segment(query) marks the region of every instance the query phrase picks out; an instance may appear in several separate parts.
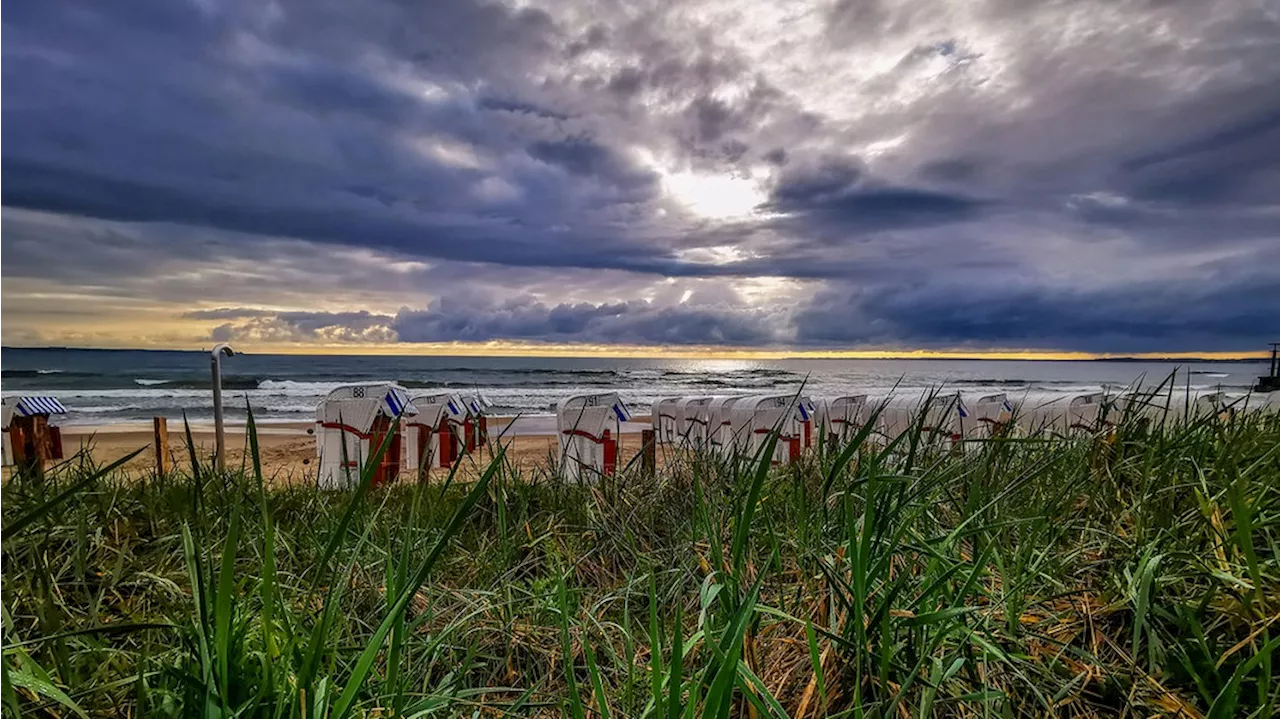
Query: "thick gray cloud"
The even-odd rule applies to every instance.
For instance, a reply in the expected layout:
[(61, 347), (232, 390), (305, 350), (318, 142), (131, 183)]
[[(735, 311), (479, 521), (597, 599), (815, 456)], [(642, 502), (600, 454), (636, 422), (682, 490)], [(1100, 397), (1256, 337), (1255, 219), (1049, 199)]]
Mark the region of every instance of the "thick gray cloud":
[(498, 305), (488, 305), (466, 300), (440, 300), (424, 311), (401, 310), (391, 324), (401, 341), (420, 342), (518, 340), (643, 345), (774, 346), (782, 337), (773, 312), (712, 306), (658, 305), (643, 301), (600, 304), (583, 303), (548, 306), (542, 303), (514, 300)]
[[(6, 339), (35, 337), (22, 319), (106, 297), (113, 308), (144, 299), (227, 337), (268, 341), (531, 341), (721, 345), (1034, 347), (1107, 351), (1248, 349), (1278, 331), (1269, 299), (1239, 288), (1280, 287), (1280, 97), (1280, 9), (1266, 0), (1155, 3), (1144, 0), (1054, 2), (882, 0), (748, 4), (732, 1), (554, 4), (454, 0), (426, 3), (120, 1), (109, 3), (17, 3), (3, 15), (3, 176)], [(259, 314), (218, 317), (211, 313), (244, 305)], [(1118, 305), (1132, 310), (1127, 319), (1097, 308)]]
[(474, 297), (441, 299), (422, 309), (403, 308), (394, 315), (360, 312), (272, 312), (254, 308), (219, 308), (186, 313), (191, 320), (227, 320), (213, 329), (209, 337), (215, 341), (312, 342), (352, 343), (357, 342), (490, 342), (499, 340), (640, 345), (774, 346), (789, 333), (775, 312), (710, 305), (660, 304), (643, 301), (595, 304), (587, 302), (549, 306), (527, 297), (489, 304)]
[(1032, 287), (1014, 283), (977, 288), (945, 283), (825, 291), (796, 316), (797, 339), (803, 344), (837, 346), (860, 344), (937, 348), (1008, 346), (1052, 350), (1066, 346), (1076, 350), (1102, 352), (1194, 352), (1210, 346), (1225, 351), (1256, 351), (1259, 339), (1280, 334), (1280, 298), (1275, 297), (1276, 275), (1258, 273), (1232, 284), (1150, 281), (1123, 287), (1098, 290)]
[(272, 313), (246, 308), (222, 308), (214, 310), (191, 312), (186, 316), (192, 319), (228, 319), (233, 320), (217, 326), (209, 334), (213, 341), (299, 342), (357, 343), (366, 342), (394, 342), (398, 338), (388, 326), (393, 317), (366, 312), (292, 312)]

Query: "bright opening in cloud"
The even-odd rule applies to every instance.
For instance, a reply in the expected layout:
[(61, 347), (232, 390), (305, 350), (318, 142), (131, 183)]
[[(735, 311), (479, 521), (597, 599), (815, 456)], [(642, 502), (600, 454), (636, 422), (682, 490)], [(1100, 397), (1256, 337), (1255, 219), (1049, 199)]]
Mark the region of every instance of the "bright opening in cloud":
[(753, 179), (719, 175), (710, 175), (687, 172), (664, 174), (663, 186), (666, 193), (696, 215), (709, 219), (728, 219), (748, 217), (755, 213), (755, 208), (767, 199)]
[(714, 246), (691, 248), (677, 251), (676, 256), (681, 260), (686, 262), (711, 265), (724, 265), (749, 259), (755, 256), (755, 254), (733, 245), (718, 245)]

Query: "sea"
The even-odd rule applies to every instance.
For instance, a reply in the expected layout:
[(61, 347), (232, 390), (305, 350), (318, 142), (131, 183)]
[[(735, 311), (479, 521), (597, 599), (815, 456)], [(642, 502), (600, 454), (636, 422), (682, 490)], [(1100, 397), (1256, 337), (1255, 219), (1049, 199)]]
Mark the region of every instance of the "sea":
[[(637, 415), (647, 414), (653, 400), (666, 396), (804, 391), (810, 397), (942, 388), (974, 395), (1005, 393), (1011, 398), (1051, 398), (1053, 394), (1155, 385), (1172, 378), (1179, 391), (1245, 393), (1268, 366), (1263, 361), (1195, 362), (905, 359), (785, 359), (781, 360), (589, 358), (238, 354), (221, 361), (227, 421), (244, 422), (251, 407), (257, 422), (312, 421), (318, 401), (340, 384), (391, 380), (413, 392), (448, 391), (483, 397), (494, 415), (546, 416), (557, 399), (580, 392), (616, 391)], [(5, 348), (0, 351), (0, 391), (5, 396), (47, 395), (58, 398), (68, 409), (63, 425), (110, 425), (149, 422), (153, 415), (208, 423), (212, 417), (210, 358), (207, 352)]]

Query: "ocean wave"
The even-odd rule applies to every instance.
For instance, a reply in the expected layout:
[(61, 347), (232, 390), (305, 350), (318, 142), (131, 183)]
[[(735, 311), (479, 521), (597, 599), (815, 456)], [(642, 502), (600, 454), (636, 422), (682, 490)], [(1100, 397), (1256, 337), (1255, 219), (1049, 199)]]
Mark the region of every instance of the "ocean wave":
[(1189, 374), (1213, 378), (1226, 378), (1230, 376), (1228, 373), (1216, 372), (1217, 371), (1195, 370), (1191, 370)]
[(255, 407), (255, 411), (261, 410), (267, 412), (308, 414), (316, 412), (316, 406), (313, 404), (264, 404), (261, 408)]
[(59, 380), (63, 377), (91, 377), (102, 376), (98, 373), (90, 372), (69, 372), (59, 369), (5, 369), (0, 371), (0, 378), (24, 378), (47, 377), (50, 375), (60, 375)]
[[(254, 376), (246, 376), (230, 375), (221, 377), (221, 385), (224, 390), (251, 390), (260, 388), (261, 378)], [(193, 390), (212, 390), (212, 379), (187, 380), (179, 379), (175, 380), (162, 381), (165, 388)], [(159, 384), (155, 381), (150, 381), (146, 384)], [(141, 385), (143, 383), (135, 379)]]
[(130, 412), (137, 411), (154, 409), (143, 405), (129, 404), (127, 405), (91, 406), (79, 406), (68, 408), (69, 412), (76, 413), (101, 414)]
[(577, 368), (505, 368), (483, 367), (453, 367), (428, 370), (433, 374), (437, 375), (448, 374), (487, 375), (530, 375), (539, 376), (556, 374), (573, 375), (597, 375), (622, 376), (629, 372), (636, 371), (631, 369)]
[(337, 382), (331, 381), (325, 382), (267, 379), (257, 383), (252, 389), (257, 389), (269, 394), (295, 396), (324, 396), (336, 388), (353, 382)]
[(398, 384), (407, 389), (424, 389), (447, 388), (463, 385), (459, 383), (445, 381), (429, 381), (407, 380), (399, 380)]
[(1032, 379), (1009, 378), (961, 378), (959, 379), (952, 379), (942, 383), (945, 386), (953, 385), (958, 386), (1020, 387), (1060, 387), (1073, 386), (1078, 383), (1073, 380)]
[(162, 380), (152, 379), (138, 378), (133, 381), (140, 386), (149, 386), (167, 384), (171, 382), (171, 380)]

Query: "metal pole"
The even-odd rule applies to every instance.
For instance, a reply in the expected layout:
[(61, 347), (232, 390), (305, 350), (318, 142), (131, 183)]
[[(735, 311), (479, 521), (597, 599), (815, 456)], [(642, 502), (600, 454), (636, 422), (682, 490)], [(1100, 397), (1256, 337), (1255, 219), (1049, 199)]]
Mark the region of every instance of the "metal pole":
[(211, 365), (216, 445), (216, 465), (219, 472), (225, 472), (225, 440), (223, 416), (220, 362), (222, 355), (234, 356), (234, 351), (227, 343), (220, 343), (214, 347), (211, 353)]

